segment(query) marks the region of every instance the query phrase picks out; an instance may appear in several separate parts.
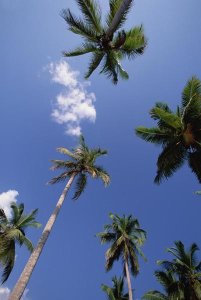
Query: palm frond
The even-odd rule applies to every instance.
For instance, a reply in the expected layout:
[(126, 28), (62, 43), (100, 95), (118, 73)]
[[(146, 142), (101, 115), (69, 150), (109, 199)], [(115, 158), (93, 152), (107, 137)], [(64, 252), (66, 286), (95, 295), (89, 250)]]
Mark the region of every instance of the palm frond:
[(6, 282), (10, 275), (14, 266), (15, 260), (15, 245), (14, 241), (10, 241), (8, 245), (7, 252), (6, 252), (7, 254), (2, 258), (0, 260), (2, 264), (3, 268), (2, 278), (1, 280), (2, 284)]
[(71, 57), (75, 56), (84, 55), (84, 54), (93, 52), (97, 51), (97, 47), (92, 43), (83, 43), (81, 46), (76, 48), (75, 50), (67, 52), (68, 51), (63, 51), (63, 56), (66, 57)]
[(77, 158), (77, 156), (71, 151), (66, 148), (62, 147), (59, 147), (56, 149), (59, 153), (64, 154), (76, 160)]
[(23, 229), (31, 226), (31, 227), (40, 228), (41, 226), (41, 224), (40, 223), (35, 221), (36, 215), (37, 217), (38, 209), (33, 210), (30, 214), (23, 216), (22, 216), (17, 225), (18, 227), (23, 228)]
[(157, 107), (154, 107), (150, 112), (151, 117), (154, 119), (158, 119), (162, 121), (169, 126), (174, 129), (180, 129), (182, 127), (181, 120), (176, 114), (172, 113), (170, 113), (166, 111), (161, 108)]
[(95, 168), (96, 174), (97, 172), (97, 177), (101, 179), (105, 185), (106, 187), (110, 182), (110, 177), (108, 173), (107, 174), (106, 170), (102, 169), (104, 168), (100, 166), (96, 166)]
[(172, 143), (167, 144), (159, 156), (157, 162), (157, 174), (154, 180), (155, 183), (160, 184), (161, 180), (165, 178), (166, 179), (173, 175), (176, 170), (182, 166), (184, 162), (186, 157), (186, 153), (185, 149), (181, 143), (176, 140)]
[(160, 292), (155, 290), (152, 290), (148, 292), (143, 295), (142, 300), (168, 300), (169, 298), (165, 295)]
[(182, 96), (182, 119), (184, 119), (185, 123), (187, 123), (191, 122), (192, 119), (200, 115), (201, 113), (201, 84), (200, 80), (195, 77), (192, 77), (187, 83), (183, 91)]
[(93, 28), (93, 27), (88, 25), (79, 18), (75, 17), (71, 12), (69, 9), (64, 9), (63, 11), (62, 9), (61, 15), (68, 25), (69, 26), (69, 30), (76, 34), (78, 34), (90, 41), (95, 42), (97, 41), (97, 38), (96, 33)]
[(114, 50), (111, 50), (107, 52), (104, 58), (104, 64), (103, 68), (100, 73), (104, 73), (108, 78), (112, 80), (113, 84), (117, 84), (118, 80), (118, 69), (117, 71), (118, 60), (117, 58)]
[(97, 68), (101, 62), (105, 54), (105, 53), (100, 51), (96, 49), (96, 50), (92, 55), (92, 57), (89, 64), (88, 69), (85, 75), (85, 79), (88, 79), (90, 76)]
[(76, 0), (80, 8), (86, 22), (89, 26), (93, 27), (94, 31), (95, 29), (97, 33), (101, 33), (102, 32), (101, 19), (101, 12), (100, 7), (96, 1), (94, 0)]
[(70, 173), (68, 172), (63, 172), (63, 173), (53, 178), (47, 183), (52, 184), (53, 184), (61, 182), (65, 180), (69, 177), (70, 177)]
[(73, 195), (73, 200), (77, 200), (84, 191), (85, 187), (86, 189), (87, 182), (87, 178), (86, 174), (82, 174), (82, 173), (78, 175), (76, 181), (76, 190), (74, 196)]
[(144, 127), (140, 126), (142, 127), (137, 127), (135, 130), (137, 136), (138, 136), (144, 140), (148, 142), (150, 142), (156, 144), (166, 144), (168, 140), (172, 138), (171, 134), (168, 132), (157, 127), (149, 128)]
[(188, 156), (188, 162), (190, 167), (192, 171), (196, 176), (199, 182), (201, 183), (201, 151), (194, 151), (196, 152), (189, 153)]
[[(122, 0), (111, 0), (109, 1), (110, 9), (108, 16), (107, 14), (106, 22), (108, 26), (109, 27), (110, 27), (115, 16), (119, 9), (122, 4)], [(131, 7), (132, 3), (130, 3), (130, 4), (127, 8), (122, 15), (122, 16), (119, 21), (115, 29), (115, 31), (119, 29), (125, 22), (127, 18), (128, 13)]]
[(123, 55), (133, 59), (136, 55), (141, 55), (143, 54), (147, 44), (146, 36), (145, 38), (143, 26), (139, 26), (131, 29), (130, 31), (126, 32), (126, 38), (124, 44), (122, 45), (120, 50)]

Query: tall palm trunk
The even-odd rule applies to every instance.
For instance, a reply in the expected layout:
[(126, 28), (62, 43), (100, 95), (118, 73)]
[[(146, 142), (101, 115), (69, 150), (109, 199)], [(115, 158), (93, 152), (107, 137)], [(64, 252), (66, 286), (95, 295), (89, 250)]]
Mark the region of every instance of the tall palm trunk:
[(129, 270), (128, 266), (128, 262), (126, 258), (125, 263), (126, 277), (127, 278), (128, 290), (129, 296), (129, 300), (133, 300), (132, 291), (131, 282)]
[(107, 36), (110, 37), (111, 37), (116, 30), (120, 20), (121, 20), (122, 16), (132, 2), (134, 0), (122, 0), (122, 4), (120, 6), (113, 19), (111, 24), (106, 33)]
[(70, 178), (65, 187), (57, 203), (56, 207), (50, 217), (43, 231), (38, 243), (36, 247), (32, 253), (22, 273), (11, 294), (9, 298), (9, 300), (17, 300), (21, 299), (22, 296), (30, 278), (36, 264), (48, 238), (54, 224), (61, 208), (65, 199), (67, 193), (76, 175), (75, 172)]

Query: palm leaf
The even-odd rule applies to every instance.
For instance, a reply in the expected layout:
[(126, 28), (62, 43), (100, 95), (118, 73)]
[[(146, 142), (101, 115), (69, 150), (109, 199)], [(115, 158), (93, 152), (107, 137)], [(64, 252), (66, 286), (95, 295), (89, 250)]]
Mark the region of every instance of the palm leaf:
[(131, 29), (130, 31), (126, 32), (126, 37), (125, 42), (122, 46), (120, 50), (123, 55), (133, 59), (136, 55), (140, 55), (144, 53), (145, 48), (147, 44), (147, 41), (145, 37), (143, 28), (142, 26), (138, 26)]
[(176, 140), (172, 143), (169, 143), (166, 145), (161, 153), (158, 158), (157, 165), (157, 174), (154, 180), (154, 182), (158, 184), (160, 183), (162, 179), (167, 178), (173, 175), (176, 170), (182, 166), (186, 157), (186, 151), (182, 144)]
[(3, 267), (2, 280), (2, 284), (6, 282), (11, 273), (14, 266), (15, 260), (15, 245), (14, 241), (10, 241), (8, 245), (7, 251), (6, 254), (3, 259), (0, 259), (0, 260), (2, 263)]
[(182, 125), (181, 122), (181, 120), (176, 114), (170, 113), (158, 107), (154, 107), (150, 112), (151, 117), (155, 119), (157, 118), (162, 121), (169, 126), (174, 129), (180, 129)]
[(171, 134), (166, 131), (161, 129), (157, 127), (149, 128), (144, 127), (140, 126), (142, 127), (137, 127), (135, 131), (137, 135), (138, 136), (144, 140), (148, 142), (150, 142), (156, 144), (166, 144), (168, 140), (172, 139), (171, 138)]
[(186, 121), (188, 120), (189, 114), (198, 114), (198, 116), (201, 112), (201, 84), (200, 80), (195, 77), (192, 77), (187, 83), (183, 91), (182, 96), (182, 110), (183, 118), (187, 120)]
[(144, 300), (169, 300), (167, 299), (169, 298), (160, 292), (155, 290), (151, 290), (153, 291), (150, 291), (144, 294), (145, 295), (141, 298)]
[[(110, 27), (115, 16), (119, 9), (122, 4), (122, 0), (111, 0), (109, 1), (110, 9), (108, 16), (107, 14), (106, 22), (108, 26), (109, 27)], [(119, 21), (115, 29), (115, 31), (119, 29), (125, 22), (127, 18), (127, 15), (131, 7), (132, 2), (130, 4), (127, 9), (126, 9), (122, 15), (122, 16)]]
[(201, 183), (201, 151), (194, 151), (196, 152), (189, 153), (188, 156), (188, 162), (190, 167), (192, 171), (196, 176), (199, 182)]
[(116, 51), (109, 51), (107, 52), (104, 59), (104, 64), (103, 68), (100, 73), (104, 73), (108, 78), (112, 79), (112, 82), (115, 84), (117, 84), (118, 80), (118, 73), (117, 66), (119, 62), (118, 61), (117, 56), (115, 52)]
[(93, 28), (97, 33), (101, 33), (102, 32), (101, 19), (101, 14), (100, 7), (95, 0), (76, 0), (80, 8), (85, 20), (87, 24)]
[(62, 10), (61, 15), (66, 22), (69, 26), (69, 30), (76, 34), (78, 34), (82, 36), (88, 40), (94, 42), (98, 41), (97, 40), (96, 32), (94, 31), (93, 27), (92, 27), (88, 25), (80, 19), (75, 17), (68, 8), (67, 10)]
[(76, 182), (76, 189), (75, 193), (73, 197), (73, 200), (77, 200), (84, 191), (85, 187), (86, 189), (87, 182), (87, 178), (86, 174), (82, 174), (82, 173), (78, 175)]
[(92, 43), (84, 43), (79, 47), (78, 47), (74, 50), (69, 52), (63, 51), (63, 56), (65, 57), (69, 57), (83, 55), (87, 53), (93, 52), (97, 51), (97, 47)]
[(57, 148), (57, 150), (58, 152), (66, 155), (76, 160), (77, 158), (77, 156), (71, 151), (66, 148), (62, 147), (61, 147)]
[(99, 65), (101, 62), (105, 54), (105, 53), (100, 51), (96, 49), (96, 52), (93, 53), (92, 56), (91, 60), (89, 64), (88, 70), (85, 75), (85, 79), (88, 79), (90, 76)]

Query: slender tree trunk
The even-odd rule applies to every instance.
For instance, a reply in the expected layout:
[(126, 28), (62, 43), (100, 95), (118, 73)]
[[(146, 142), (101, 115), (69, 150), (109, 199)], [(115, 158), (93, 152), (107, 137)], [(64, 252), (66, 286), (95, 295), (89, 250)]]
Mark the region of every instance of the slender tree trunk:
[(128, 266), (128, 262), (126, 259), (125, 264), (126, 275), (128, 287), (129, 299), (129, 300), (133, 300), (132, 290), (131, 283), (130, 275)]
[(121, 20), (122, 16), (132, 2), (134, 0), (122, 0), (122, 4), (120, 5), (119, 9), (116, 13), (109, 28), (106, 33), (106, 35), (110, 37), (110, 36), (114, 35), (113, 34), (116, 30), (120, 20)]
[(12, 292), (10, 296), (9, 295), (9, 300), (17, 300), (21, 299), (22, 296), (30, 278), (36, 264), (38, 260), (48, 238), (54, 224), (61, 208), (65, 199), (67, 193), (76, 175), (77, 174), (73, 174), (70, 178), (65, 187), (57, 203), (56, 207), (50, 217), (43, 231), (38, 243), (36, 247), (33, 251), (23, 271)]

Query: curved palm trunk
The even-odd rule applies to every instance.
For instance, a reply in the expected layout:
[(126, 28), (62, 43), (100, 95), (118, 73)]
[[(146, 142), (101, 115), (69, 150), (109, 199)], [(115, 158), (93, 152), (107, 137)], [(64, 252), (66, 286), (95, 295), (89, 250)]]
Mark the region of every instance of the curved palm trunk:
[(22, 296), (30, 278), (36, 264), (48, 238), (54, 224), (61, 208), (65, 199), (67, 193), (76, 175), (77, 174), (73, 174), (70, 178), (65, 187), (57, 203), (56, 207), (50, 217), (43, 231), (38, 243), (36, 247), (32, 253), (23, 271), (12, 292), (9, 298), (9, 300), (17, 300), (21, 299)]
[(131, 283), (130, 275), (128, 266), (128, 262), (126, 259), (125, 264), (126, 275), (128, 287), (129, 299), (129, 300), (133, 300), (132, 290)]
[(106, 35), (110, 37), (111, 36), (112, 36), (114, 32), (115, 32), (120, 20), (121, 20), (122, 16), (127, 9), (130, 4), (131, 4), (133, 0), (122, 0), (122, 3), (119, 9), (116, 13), (109, 28), (106, 33)]

